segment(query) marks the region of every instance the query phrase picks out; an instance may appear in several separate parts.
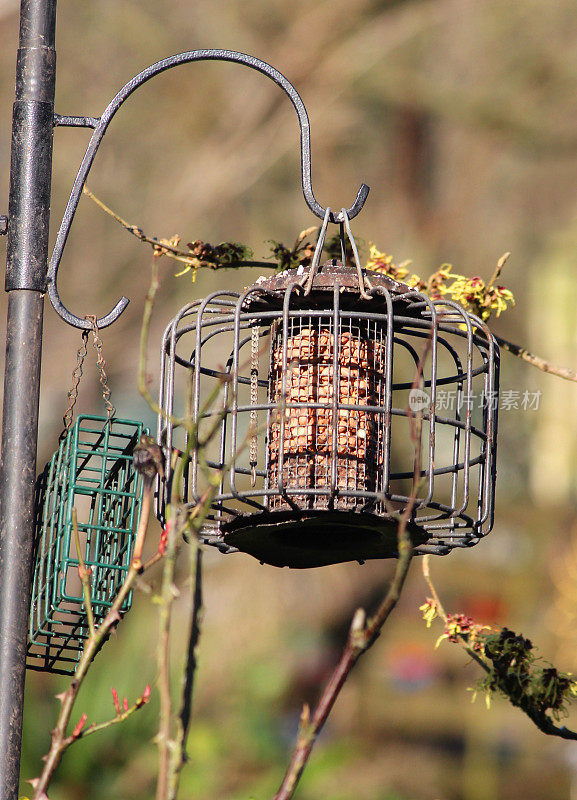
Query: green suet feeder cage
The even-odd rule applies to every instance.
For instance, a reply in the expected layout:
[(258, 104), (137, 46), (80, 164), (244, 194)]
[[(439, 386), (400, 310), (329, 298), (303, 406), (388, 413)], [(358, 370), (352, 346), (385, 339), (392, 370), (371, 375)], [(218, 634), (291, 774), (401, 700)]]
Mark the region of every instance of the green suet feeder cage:
[[(37, 492), (35, 554), (27, 663), (30, 669), (66, 674), (74, 672), (89, 631), (84, 598), (78, 571), (79, 561), (72, 520), (73, 509), (76, 509), (81, 554), (90, 573), (91, 603), (96, 626), (105, 617), (127, 573), (132, 556), (144, 485), (133, 465), (133, 452), (141, 434), (149, 432), (140, 421), (85, 415), (81, 415), (60, 442), (59, 447), (38, 479)], [(129, 593), (121, 610), (125, 612), (131, 607), (132, 597)]]

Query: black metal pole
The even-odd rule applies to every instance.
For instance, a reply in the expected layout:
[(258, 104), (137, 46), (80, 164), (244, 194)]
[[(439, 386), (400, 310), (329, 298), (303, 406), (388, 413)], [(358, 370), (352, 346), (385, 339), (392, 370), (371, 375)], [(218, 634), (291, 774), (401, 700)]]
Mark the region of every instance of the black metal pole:
[(44, 292), (46, 288), (54, 116), (56, 0), (22, 0), (15, 100), (13, 116), (6, 289), (9, 293), (0, 475), (0, 800), (15, 800), (18, 796), (27, 628), (30, 594), (34, 490), (35, 479)]

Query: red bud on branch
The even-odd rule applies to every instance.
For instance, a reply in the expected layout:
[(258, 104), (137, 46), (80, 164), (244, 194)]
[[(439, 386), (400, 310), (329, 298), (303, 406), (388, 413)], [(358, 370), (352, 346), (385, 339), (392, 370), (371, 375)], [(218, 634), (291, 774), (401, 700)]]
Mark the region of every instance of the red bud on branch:
[(111, 693), (112, 691), (113, 703), (116, 711), (119, 716), (121, 712), (121, 711), (118, 694), (115, 688), (113, 687), (112, 686)]
[(136, 700), (136, 708), (140, 708), (148, 702), (150, 698), (151, 692), (151, 686), (147, 685), (141, 697)]
[(88, 568), (84, 567), (80, 562), (78, 565), (78, 574), (81, 581), (82, 581), (86, 578), (90, 579), (92, 575), (92, 568), (88, 567)]
[(172, 520), (169, 520), (166, 524), (165, 528), (162, 530), (159, 543), (158, 551), (159, 555), (164, 555), (166, 551), (168, 537)]
[(72, 733), (72, 739), (76, 739), (79, 737), (87, 719), (87, 715), (88, 714), (84, 713), (75, 727)]

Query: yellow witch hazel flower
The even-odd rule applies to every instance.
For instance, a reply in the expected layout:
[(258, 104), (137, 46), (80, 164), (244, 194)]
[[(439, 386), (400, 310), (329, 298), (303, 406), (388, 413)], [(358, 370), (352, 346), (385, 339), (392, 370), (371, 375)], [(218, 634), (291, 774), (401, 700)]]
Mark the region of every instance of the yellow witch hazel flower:
[(488, 317), (493, 310), (498, 318), (501, 313), (507, 309), (508, 304), (515, 305), (515, 299), (513, 293), (503, 286), (496, 286), (488, 289), (487, 298), (489, 302), (488, 307), (484, 313), (486, 313)]
[(447, 618), (445, 628), (443, 633), (436, 642), (435, 649), (438, 648), (442, 641), (447, 640), (455, 643), (462, 639), (466, 642), (469, 647), (478, 652), (483, 653), (484, 649), (483, 643), (478, 639), (483, 630), (490, 630), (490, 626), (481, 625), (474, 622), (471, 617), (461, 613), (455, 614), (449, 614)]
[[(493, 314), (497, 317), (511, 305), (515, 304), (513, 293), (504, 287), (493, 283), (487, 285), (480, 276), (469, 277), (452, 272), (452, 265), (445, 263), (424, 282), (419, 275), (409, 273), (410, 261), (405, 261), (398, 265), (394, 263), (393, 256), (379, 250), (374, 243), (369, 242), (370, 251), (366, 268), (405, 284), (414, 289), (425, 292), (434, 300), (439, 300), (444, 296), (448, 296), (463, 307), (485, 321)], [(497, 270), (491, 281), (496, 279), (508, 255), (506, 253), (499, 262)]]
[(453, 278), (453, 283), (449, 285), (443, 285), (439, 288), (442, 294), (450, 294), (455, 301), (458, 302), (466, 308), (473, 308), (483, 300), (485, 285), (482, 279), (478, 277), (468, 278), (464, 276), (455, 274), (450, 276)]
[(450, 278), (457, 277), (451, 274), (452, 269), (452, 265), (448, 263), (443, 263), (439, 268), (435, 274), (435, 277), (438, 277), (440, 281), (445, 281)]
[(427, 598), (426, 602), (418, 608), (423, 612), (422, 616), (425, 621), (428, 629), (430, 628), (433, 621), (437, 618), (438, 614), (437, 606), (433, 598)]
[(485, 282), (478, 276), (471, 278), (456, 274), (448, 276), (454, 279), (450, 285), (440, 284), (439, 291), (444, 295), (451, 295), (452, 299), (460, 304), (467, 310), (471, 311), (485, 321), (494, 313), (497, 317), (506, 310), (509, 304), (514, 305), (516, 301), (511, 291), (502, 286), (486, 286)]
[(419, 286), (424, 285), (418, 275), (412, 275), (406, 280), (409, 275), (409, 266), (413, 263), (409, 260), (405, 261), (398, 265), (393, 262), (393, 256), (385, 253), (378, 250), (374, 243), (370, 242), (369, 245), (370, 249), (369, 258), (366, 264), (366, 269), (371, 270), (400, 282), (404, 282), (413, 288)]
[[(414, 274), (407, 278), (404, 282), (411, 288), (421, 291), (425, 290), (427, 287), (426, 283), (421, 279), (419, 275)], [(409, 261), (405, 263), (410, 263)]]
[[(491, 710), (492, 698), (492, 692), (489, 688), (484, 690), (485, 699), (485, 703), (487, 710)], [(468, 691), (473, 692), (471, 701), (473, 704), (476, 700), (478, 695), (478, 689), (469, 688)]]
[[(393, 259), (392, 255), (388, 255), (378, 250), (374, 243), (369, 242), (369, 258), (366, 265), (366, 268), (383, 274), (388, 274), (388, 270), (393, 266)], [(408, 274), (407, 270), (404, 275)]]
[(464, 630), (459, 621), (456, 614), (455, 617), (449, 616), (443, 634), (436, 640), (435, 649), (439, 647), (442, 641), (447, 640), (457, 642), (459, 635), (464, 635)]

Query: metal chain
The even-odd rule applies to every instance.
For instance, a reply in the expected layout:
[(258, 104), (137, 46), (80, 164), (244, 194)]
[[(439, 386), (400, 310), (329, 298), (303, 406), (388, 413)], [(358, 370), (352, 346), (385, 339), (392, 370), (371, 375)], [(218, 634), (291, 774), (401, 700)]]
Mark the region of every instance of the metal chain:
[(260, 328), (254, 324), (251, 330), (251, 360), (250, 383), (250, 404), (253, 407), (250, 412), (250, 428), (252, 432), (249, 446), (251, 474), (251, 485), (253, 488), (256, 484), (256, 468), (258, 461), (258, 440), (257, 436), (258, 418), (258, 412), (255, 407), (258, 402), (258, 379), (259, 357), (259, 336)]
[[(77, 401), (79, 386), (83, 373), (84, 360), (87, 354), (87, 344), (90, 331), (85, 328), (82, 332), (82, 344), (77, 353), (77, 364), (72, 374), (72, 385), (67, 395), (68, 399), (68, 406), (63, 417), (64, 428), (60, 436), (60, 440), (66, 436), (72, 425), (74, 407)], [(102, 352), (103, 345), (99, 335), (97, 324), (97, 317), (93, 315), (87, 315), (86, 319), (90, 321), (92, 328), (93, 343), (97, 354), (97, 365), (101, 385), (104, 404), (106, 408), (108, 420), (115, 415), (115, 409), (110, 400), (110, 391), (105, 370), (105, 362)]]
[(72, 374), (72, 385), (67, 395), (68, 399), (68, 406), (63, 417), (64, 427), (59, 439), (64, 438), (72, 426), (73, 412), (78, 396), (79, 383), (83, 373), (83, 366), (84, 360), (87, 354), (87, 345), (89, 330), (82, 330), (82, 344), (77, 353), (77, 364)]
[(86, 319), (91, 323), (92, 327), (93, 344), (97, 354), (97, 366), (99, 373), (99, 377), (102, 388), (102, 393), (104, 404), (106, 408), (108, 420), (115, 416), (115, 409), (110, 400), (111, 393), (107, 381), (107, 375), (105, 369), (106, 364), (102, 353), (103, 347), (101, 337), (100, 339), (97, 323), (97, 317), (94, 315), (87, 315)]

